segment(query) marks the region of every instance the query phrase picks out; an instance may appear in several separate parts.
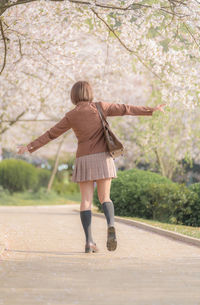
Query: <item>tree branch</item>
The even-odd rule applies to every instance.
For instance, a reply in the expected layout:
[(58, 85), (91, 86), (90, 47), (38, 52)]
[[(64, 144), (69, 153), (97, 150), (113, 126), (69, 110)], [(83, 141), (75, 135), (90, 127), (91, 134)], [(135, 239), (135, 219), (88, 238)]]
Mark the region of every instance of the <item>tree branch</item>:
[(183, 22), (183, 24), (191, 36), (198, 48), (200, 47), (200, 45), (197, 41), (193, 34), (192, 32), (191, 34), (191, 32), (187, 25)]
[[(134, 10), (144, 8), (153, 8), (152, 5), (147, 5), (139, 3), (133, 3), (125, 7), (115, 6), (104, 4), (96, 3), (96, 1), (94, 6), (97, 7), (110, 9), (126, 11), (129, 10)], [(91, 2), (93, 1), (86, 1), (72, 0), (68, 0), (69, 2), (77, 4), (87, 5), (91, 6)], [(166, 10), (166, 8), (170, 8), (171, 7), (162, 6), (159, 8), (156, 9), (162, 11), (163, 11), (169, 14), (174, 15), (174, 13), (170, 11)], [(185, 3), (179, 2), (177, 2), (183, 4)], [(176, 5), (173, 2), (174, 6)], [(182, 15), (182, 16), (186, 16), (184, 15)], [(50, 0), (52, 1), (54, 0)], [(181, 14), (180, 16), (181, 18)]]
[(4, 69), (6, 64), (7, 52), (7, 45), (6, 38), (4, 34), (3, 25), (1, 18), (0, 19), (0, 29), (3, 40), (4, 46), (4, 56), (3, 63), (2, 67), (0, 71), (0, 75), (2, 73)]
[[(54, 119), (25, 119), (21, 120), (17, 120), (17, 122), (42, 122), (40, 121), (54, 122), (55, 120), (55, 122), (58, 120)], [(1, 123), (8, 122), (13, 123), (11, 122), (16, 122), (16, 118), (15, 120), (2, 120), (0, 121)]]
[(5, 10), (9, 8), (17, 5), (24, 4), (37, 1), (39, 0), (18, 0), (17, 2), (2, 6), (1, 5), (1, 9), (4, 9)]
[[(134, 3), (134, 2), (126, 7), (115, 6), (103, 4), (97, 3), (95, 1), (95, 6), (98, 7), (110, 9), (123, 10), (123, 11), (135, 9), (138, 9), (142, 7), (147, 8), (151, 8), (151, 6), (150, 5), (146, 5), (138, 3)], [(91, 5), (91, 2), (93, 1), (86, 1), (72, 0), (68, 0), (69, 2), (77, 4), (87, 5)], [(132, 7), (136, 6), (135, 7), (135, 8)]]
[(21, 40), (18, 35), (19, 50), (20, 58), (14, 62), (14, 64), (18, 63), (23, 57), (22, 48)]
[(22, 117), (24, 115), (25, 111), (22, 112), (22, 113), (17, 116), (15, 120), (10, 121), (8, 126), (7, 126), (0, 131), (0, 134), (2, 134), (10, 128), (10, 126), (11, 126), (17, 122), (18, 120), (19, 122), (20, 117)]
[(18, 122), (57, 122), (57, 120), (51, 119), (36, 119), (30, 120), (32, 119), (26, 119), (20, 120), (20, 117), (22, 117), (26, 111), (23, 111), (22, 113), (18, 115), (16, 119), (12, 120), (0, 120), (0, 125), (1, 127), (2, 123), (9, 123), (9, 125), (5, 127), (1, 130), (0, 131), (0, 135), (1, 135), (7, 131), (12, 125)]
[(151, 69), (151, 68), (146, 65), (137, 53), (138, 52), (136, 52), (125, 45), (124, 43), (119, 37), (116, 33), (115, 30), (113, 30), (105, 20), (99, 16), (99, 15), (92, 7), (91, 9), (93, 12), (97, 17), (99, 19), (104, 23), (109, 30), (110, 31), (111, 31), (120, 43), (129, 53), (134, 54), (143, 65), (152, 73), (158, 78), (162, 81), (162, 80), (159, 75), (158, 75), (152, 70)]
[[(117, 10), (125, 11), (130, 10), (135, 10), (143, 8), (154, 8), (150, 5), (149, 5), (138, 3), (133, 3), (125, 7), (109, 5), (110, 4), (105, 4), (97, 3), (95, 0), (94, 5), (96, 7)], [(5, 5), (0, 7), (0, 15), (2, 15), (5, 10), (13, 6), (39, 1), (37, 0), (19, 0), (16, 2), (11, 4)], [(71, 0), (67, 0), (68, 1), (68, 2), (76, 4), (92, 6), (93, 5), (93, 1), (89, 1)], [(159, 8), (156, 9), (164, 12), (168, 14), (174, 15), (174, 12), (172, 12), (165, 9), (171, 7), (162, 6)], [(169, 4), (173, 3), (174, 6), (176, 6), (178, 2), (179, 5), (186, 5), (183, 1), (168, 0), (171, 3)], [(66, 0), (54, 0), (50, 0), (48, 1), (55, 2), (62, 2), (66, 1)], [(181, 17), (186, 17), (186, 15), (178, 16)]]

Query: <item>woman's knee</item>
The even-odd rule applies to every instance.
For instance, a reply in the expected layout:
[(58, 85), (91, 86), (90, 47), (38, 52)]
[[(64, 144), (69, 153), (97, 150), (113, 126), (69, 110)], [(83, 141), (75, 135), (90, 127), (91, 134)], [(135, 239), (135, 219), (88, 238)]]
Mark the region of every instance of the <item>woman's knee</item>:
[(106, 201), (111, 201), (110, 196), (110, 192), (111, 180), (113, 179), (109, 178), (111, 179), (105, 179), (97, 180), (97, 191), (99, 200), (101, 204)]
[(92, 204), (93, 198), (94, 187), (94, 183), (91, 181), (87, 181), (89, 182), (85, 182), (79, 183), (81, 195), (81, 209), (90, 209)]
[(80, 206), (80, 210), (90, 210), (92, 206), (92, 202), (93, 202), (92, 198), (88, 199), (82, 197), (81, 200)]

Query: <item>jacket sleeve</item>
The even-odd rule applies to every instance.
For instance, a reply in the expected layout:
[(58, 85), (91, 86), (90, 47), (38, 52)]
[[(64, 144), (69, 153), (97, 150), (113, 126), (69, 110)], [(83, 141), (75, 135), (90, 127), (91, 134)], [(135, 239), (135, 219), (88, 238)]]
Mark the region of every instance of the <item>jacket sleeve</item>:
[(100, 102), (105, 115), (108, 116), (116, 116), (131, 115), (136, 116), (141, 115), (148, 116), (152, 116), (154, 109), (154, 108), (146, 106), (135, 106), (127, 104), (121, 104), (104, 102)]
[(35, 151), (49, 142), (55, 139), (65, 132), (71, 128), (71, 126), (68, 116), (67, 118), (67, 114), (65, 114), (65, 115), (58, 123), (48, 130), (43, 134), (39, 137), (34, 140), (27, 145), (28, 151), (31, 153)]

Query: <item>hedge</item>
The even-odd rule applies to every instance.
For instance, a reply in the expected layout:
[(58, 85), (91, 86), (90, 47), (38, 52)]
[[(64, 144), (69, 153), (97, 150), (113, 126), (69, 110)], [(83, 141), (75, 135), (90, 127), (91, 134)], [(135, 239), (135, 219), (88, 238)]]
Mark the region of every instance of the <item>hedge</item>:
[(58, 182), (60, 181), (55, 180), (54, 185), (53, 183), (52, 189), (57, 192), (57, 194), (63, 195), (66, 194), (72, 194), (80, 192), (79, 187), (80, 186), (76, 183), (72, 182), (67, 183), (67, 184), (63, 182)]
[(49, 179), (50, 181), (51, 172), (50, 170), (41, 168), (37, 168), (37, 183), (34, 187), (34, 191), (36, 191), (36, 192), (40, 190), (40, 188), (46, 188), (48, 187)]
[[(113, 179), (111, 186), (111, 191), (110, 196), (115, 208), (115, 215), (137, 217), (162, 221), (173, 223), (195, 226), (200, 225), (200, 214), (196, 212), (199, 211), (199, 198), (198, 194), (184, 185), (180, 185), (158, 174), (146, 171), (135, 169), (125, 171), (117, 171), (118, 179)], [(97, 188), (95, 188), (94, 197), (94, 203), (102, 212), (102, 208), (97, 195)]]
[[(9, 158), (11, 159), (6, 159), (0, 162), (0, 184), (3, 188), (8, 190), (12, 195), (14, 191), (15, 192), (22, 192), (28, 190), (30, 190), (36, 193), (40, 191), (43, 192), (47, 188), (49, 180), (51, 175), (51, 171), (47, 170), (48, 169), (37, 168), (33, 165), (23, 160), (15, 159)], [(58, 194), (71, 194), (79, 192), (79, 185), (75, 182), (64, 183), (64, 173), (57, 172), (52, 186), (52, 190)]]
[(26, 161), (10, 158), (12, 159), (6, 159), (0, 162), (0, 185), (2, 185), (4, 189), (8, 189), (11, 193), (19, 191), (25, 191), (25, 190), (34, 188), (36, 185), (38, 180), (37, 174), (37, 170), (33, 165), (26, 162)]

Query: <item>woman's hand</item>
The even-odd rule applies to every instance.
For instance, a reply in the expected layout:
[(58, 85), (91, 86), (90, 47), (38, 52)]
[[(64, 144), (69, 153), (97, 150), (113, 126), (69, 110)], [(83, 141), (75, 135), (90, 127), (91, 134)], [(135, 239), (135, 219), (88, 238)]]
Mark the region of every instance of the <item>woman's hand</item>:
[(20, 154), (25, 154), (23, 153), (28, 152), (28, 150), (27, 146), (21, 145), (17, 145), (18, 149), (19, 149), (17, 153)]
[(158, 106), (154, 107), (154, 111), (158, 110), (162, 112), (165, 112), (163, 108), (167, 105), (166, 104), (162, 104), (160, 105), (156, 105)]

